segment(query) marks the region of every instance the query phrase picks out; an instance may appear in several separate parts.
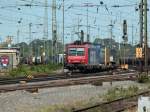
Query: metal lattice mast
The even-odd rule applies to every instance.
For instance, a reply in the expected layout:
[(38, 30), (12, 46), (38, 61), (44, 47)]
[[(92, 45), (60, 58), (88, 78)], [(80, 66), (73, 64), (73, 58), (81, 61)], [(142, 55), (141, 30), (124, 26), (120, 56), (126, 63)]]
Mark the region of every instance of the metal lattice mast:
[(148, 63), (148, 52), (147, 51), (148, 45), (147, 41), (148, 43), (147, 32), (147, 0), (142, 1), (144, 2), (144, 10), (143, 8), (144, 12), (144, 40), (145, 54), (145, 67), (147, 71)]
[(143, 33), (143, 0), (141, 0), (140, 7), (139, 5), (140, 13), (140, 46), (143, 47), (143, 36), (144, 38)]
[[(56, 57), (57, 53), (57, 29), (56, 16), (56, 0), (52, 0), (52, 56), (55, 57)], [(56, 58), (53, 58), (53, 62), (56, 62)]]

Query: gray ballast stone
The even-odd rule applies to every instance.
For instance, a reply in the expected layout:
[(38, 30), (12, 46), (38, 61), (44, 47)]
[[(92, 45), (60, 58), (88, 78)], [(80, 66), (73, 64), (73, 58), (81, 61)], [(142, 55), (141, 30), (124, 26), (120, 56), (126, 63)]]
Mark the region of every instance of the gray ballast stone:
[[(130, 81), (126, 81), (124, 82), (114, 82), (113, 81), (112, 86), (108, 83), (104, 83), (104, 86), (100, 86), (84, 85), (73, 86), (65, 87), (50, 88), (40, 89), (38, 93), (30, 93), (26, 91), (17, 91), (6, 93), (1, 93), (0, 96), (0, 112), (34, 112), (44, 107), (47, 107), (51, 105), (58, 104), (67, 104), (78, 101), (82, 101), (90, 99), (92, 97), (94, 97), (102, 95), (108, 91), (106, 90), (113, 88), (111, 87), (122, 86), (127, 87), (131, 85), (138, 85), (137, 83)], [(98, 98), (97, 100), (99, 100)]]

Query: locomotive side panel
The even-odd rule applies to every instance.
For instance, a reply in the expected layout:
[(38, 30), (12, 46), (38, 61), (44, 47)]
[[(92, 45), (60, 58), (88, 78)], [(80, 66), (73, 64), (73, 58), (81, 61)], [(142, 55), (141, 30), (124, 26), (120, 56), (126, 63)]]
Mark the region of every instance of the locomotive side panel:
[(101, 50), (100, 45), (93, 45), (89, 48), (88, 49), (88, 64), (91, 65), (99, 65), (101, 60), (101, 54), (100, 56)]

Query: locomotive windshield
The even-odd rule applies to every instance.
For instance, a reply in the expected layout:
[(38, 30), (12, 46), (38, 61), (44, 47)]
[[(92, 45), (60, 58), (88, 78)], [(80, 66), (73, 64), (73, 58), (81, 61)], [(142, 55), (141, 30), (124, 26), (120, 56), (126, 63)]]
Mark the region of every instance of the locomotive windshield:
[(70, 56), (84, 56), (84, 48), (69, 48), (69, 52), (68, 50)]

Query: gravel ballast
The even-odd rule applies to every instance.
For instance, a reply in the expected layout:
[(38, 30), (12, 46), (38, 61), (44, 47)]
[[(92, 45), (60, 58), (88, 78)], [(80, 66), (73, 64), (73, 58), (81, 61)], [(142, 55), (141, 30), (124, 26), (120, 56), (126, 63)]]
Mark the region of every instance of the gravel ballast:
[(17, 91), (6, 93), (1, 93), (0, 96), (0, 112), (36, 112), (40, 109), (44, 107), (56, 104), (66, 104), (78, 101), (81, 101), (89, 99), (96, 96), (105, 94), (107, 91), (107, 90), (112, 88), (113, 87), (120, 86), (127, 87), (133, 85), (135, 85), (141, 87), (143, 86), (141, 85), (131, 81), (125, 81), (123, 82), (113, 82), (111, 86), (109, 82), (104, 83), (103, 86), (84, 85), (73, 86), (65, 87), (49, 88), (41, 89), (37, 92), (39, 93), (30, 93), (26, 91)]

